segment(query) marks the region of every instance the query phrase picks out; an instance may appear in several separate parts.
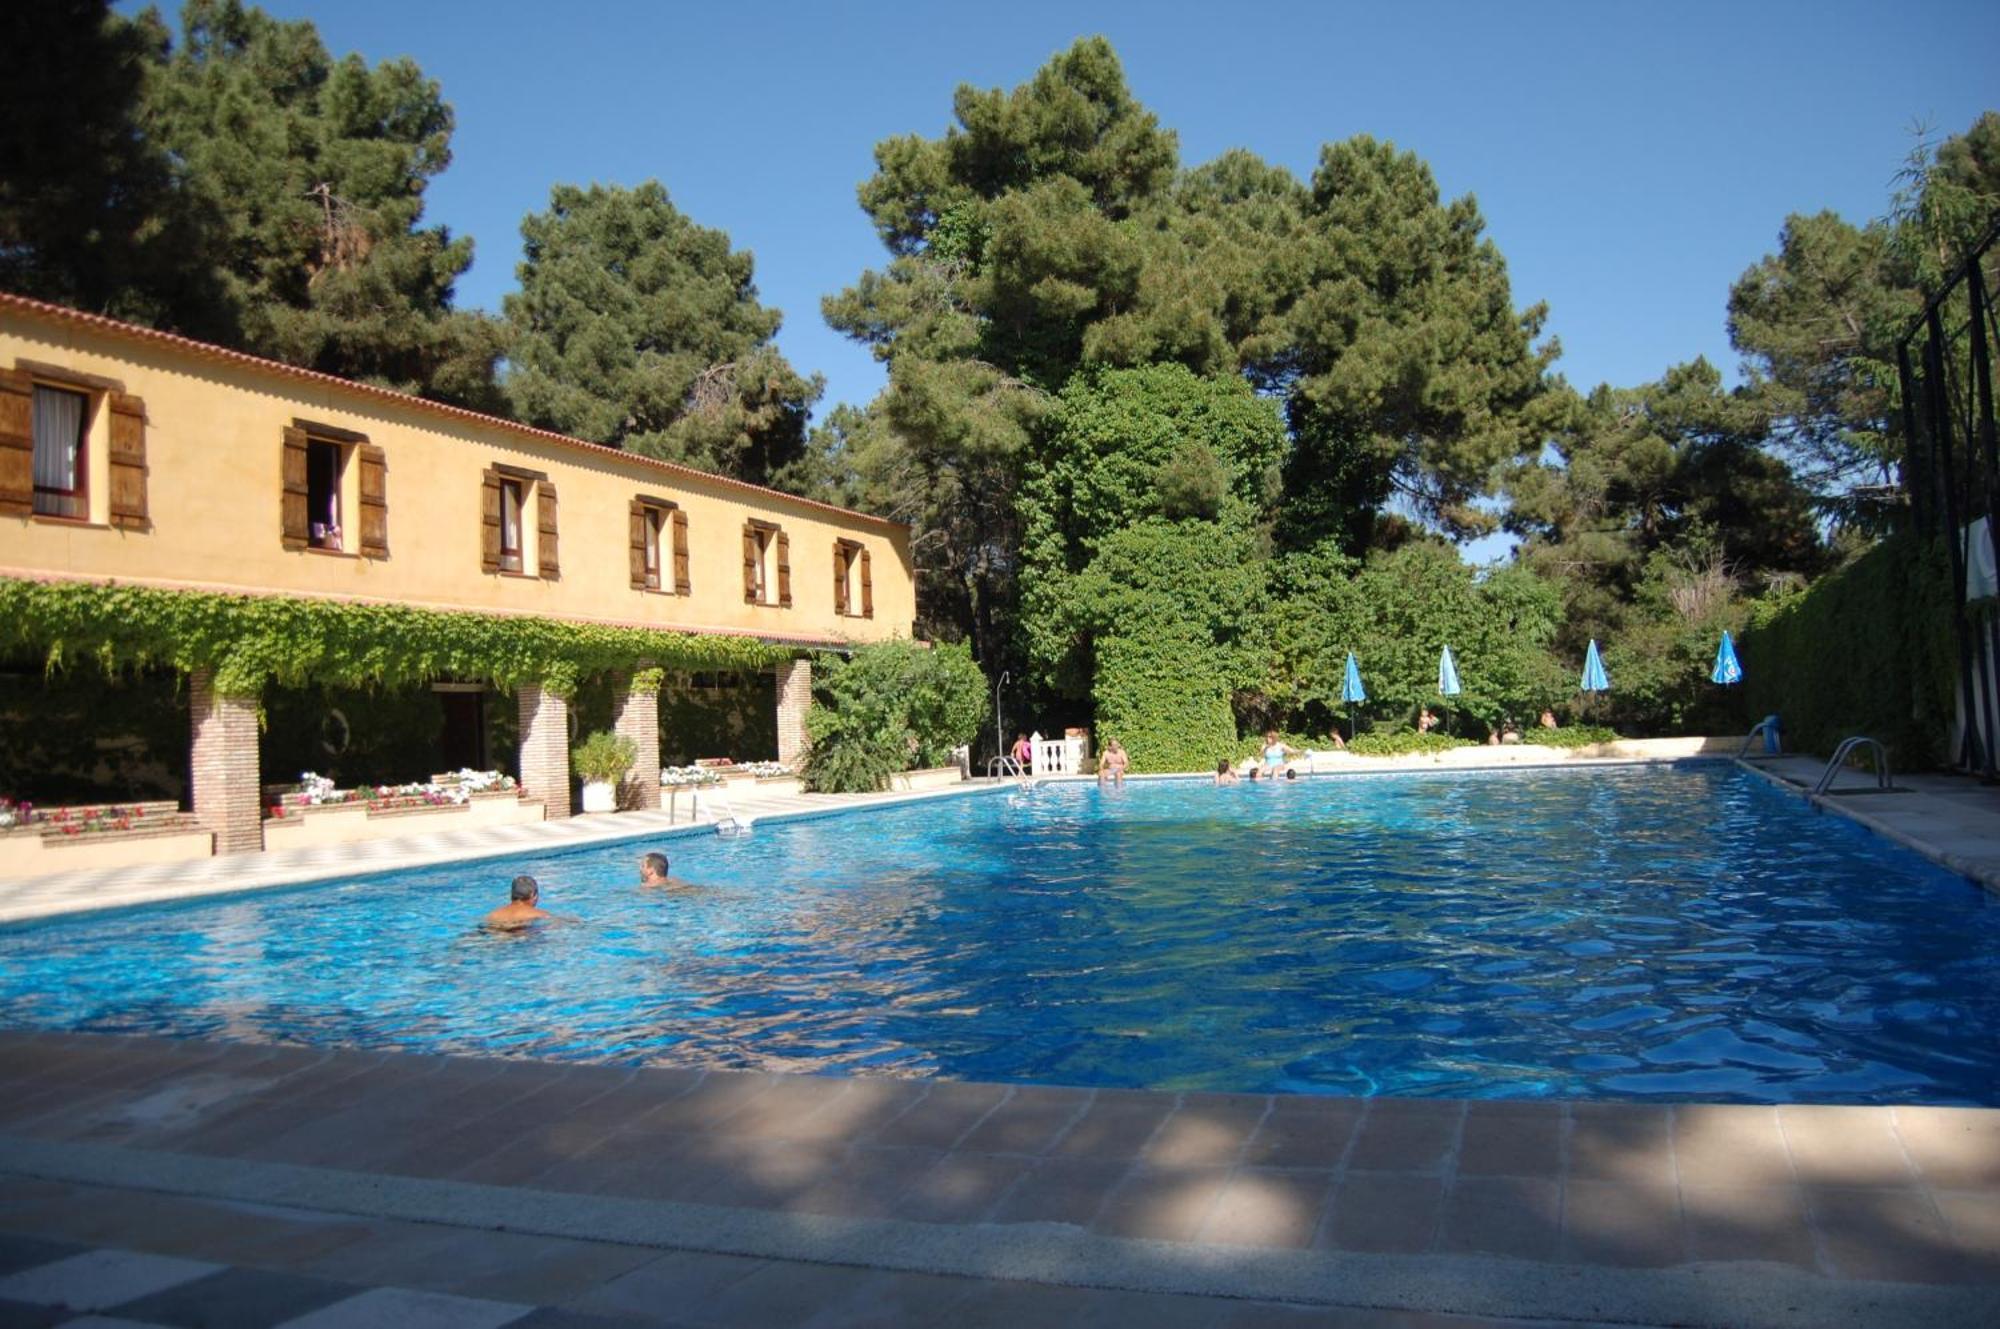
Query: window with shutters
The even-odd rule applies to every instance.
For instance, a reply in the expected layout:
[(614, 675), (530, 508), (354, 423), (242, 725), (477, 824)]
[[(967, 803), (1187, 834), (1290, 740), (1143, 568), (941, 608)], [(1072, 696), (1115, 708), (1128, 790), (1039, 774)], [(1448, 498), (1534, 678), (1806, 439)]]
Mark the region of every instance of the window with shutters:
[(873, 618), (872, 572), (870, 551), (859, 542), (843, 539), (835, 542), (833, 562), (835, 611), (838, 616)]
[(33, 511), (39, 515), (84, 520), (89, 518), (87, 452), (88, 427), (91, 413), (91, 398), (85, 393), (38, 384), (33, 386), (32, 409), (33, 451)]
[(38, 366), (0, 370), (0, 516), (37, 517), (49, 520), (104, 523), (123, 530), (148, 530), (144, 403), (108, 380), (42, 374)]
[(560, 578), (556, 489), (545, 473), (500, 465), (489, 466), (483, 477), (481, 550), (482, 569), (489, 573), (538, 576), (551, 581)]
[(282, 475), (281, 538), (285, 548), (379, 559), (388, 557), (386, 453), (367, 440), (366, 436), (333, 426), (297, 421), (282, 431)]
[(630, 582), (634, 589), (681, 595), (690, 594), (687, 515), (672, 501), (642, 495), (631, 499), (629, 511)]
[(746, 603), (791, 607), (792, 602), (789, 536), (781, 528), (769, 522), (753, 519), (746, 522), (743, 529), (744, 590)]

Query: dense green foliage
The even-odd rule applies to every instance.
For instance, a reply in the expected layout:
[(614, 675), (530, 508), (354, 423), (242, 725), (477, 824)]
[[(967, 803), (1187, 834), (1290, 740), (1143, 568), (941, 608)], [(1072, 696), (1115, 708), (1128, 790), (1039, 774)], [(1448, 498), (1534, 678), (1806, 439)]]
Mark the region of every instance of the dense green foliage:
[[(1285, 439), (1276, 412), (1239, 378), (1200, 378), (1177, 364), (1079, 373), (1057, 402), (1047, 431), (1026, 462), (1020, 498), (1022, 631), (1030, 662), (1061, 694), (1082, 697), (1092, 690), (1092, 645), (1103, 634), (1145, 636), (1182, 623), (1229, 655), (1261, 593), (1260, 553), (1255, 534), (1264, 524)], [(1228, 685), (1245, 674), (1244, 662), (1220, 657), (1198, 672)]]
[(1907, 535), (1886, 540), (1806, 590), (1766, 600), (1754, 608), (1739, 649), (1744, 668), (1748, 724), (1770, 713), (1780, 714), (1787, 747), (1826, 753), (1847, 737), (1864, 733), (1881, 739), (1904, 768), (1946, 758), (1943, 746), (1952, 723), (1958, 649), (1953, 635), (1948, 551), (1940, 545), (1923, 546)]
[(1440, 733), (1420, 733), (1412, 730), (1359, 734), (1348, 746), (1349, 751), (1361, 756), (1396, 756), (1429, 754), (1477, 745), (1472, 740)]
[(218, 693), (256, 697), (270, 678), (289, 686), (315, 681), (347, 686), (391, 686), (441, 677), (484, 678), (504, 688), (535, 682), (567, 695), (585, 675), (644, 666), (741, 669), (766, 666), (790, 657), (793, 652), (750, 639), (569, 623), (553, 620), (273, 597), (252, 597), (80, 583), (48, 583), (0, 578), (0, 654), (38, 653), (54, 668), (91, 662), (110, 672), (154, 665), (213, 670)]
[(973, 742), (989, 711), (986, 680), (963, 646), (940, 646), (934, 649), (903, 639), (859, 647), (847, 658), (828, 653), (814, 658), (814, 704), (807, 717), (810, 744), (803, 773), (810, 787), (830, 793), (879, 789), (890, 775), (911, 768), (950, 764), (952, 748)]
[(600, 730), (588, 734), (571, 749), (571, 768), (577, 778), (585, 782), (619, 783), (630, 772), (638, 758), (637, 744), (630, 738), (613, 732)]
[(1098, 644), (1099, 662), (1094, 695), (1099, 749), (1114, 738), (1127, 749), (1131, 771), (1149, 773), (1208, 770), (1236, 744), (1236, 728), (1229, 702), (1228, 680), (1218, 672), (1213, 644), (1169, 619), (1106, 635)]
[[(1549, 353), (1531, 348), (1542, 312), (1513, 310), (1504, 264), (1470, 198), (1446, 204), (1419, 158), (1364, 137), (1327, 147), (1309, 184), (1242, 151), (1183, 170), (1175, 136), (1132, 97), (1111, 46), (1098, 37), (1077, 42), (1013, 91), (960, 88), (944, 134), (885, 139), (859, 195), (891, 257), (825, 303), (827, 317), (886, 362), (891, 382), (877, 406), (889, 441), (872, 452), (871, 467), (905, 482), (876, 489), (884, 507), (917, 523), (919, 566), (928, 574), (925, 628), (942, 636), (971, 638), (989, 668), (1015, 657), (1016, 573), (1037, 542), (1020, 526), (1022, 484), (1073, 411), (1052, 408), (1080, 370), (1177, 364), (1201, 379), (1240, 375), (1282, 404), (1290, 435), (1278, 530), (1298, 546), (1331, 536), (1354, 552), (1366, 544), (1391, 495), (1450, 531), (1477, 529), (1484, 520), (1467, 505), (1492, 465), (1537, 444), (1532, 419)], [(1195, 454), (1176, 467), (1177, 505), (1201, 506), (1212, 468)]]
[(556, 186), (547, 212), (524, 219), (525, 257), (518, 270), (521, 290), (506, 299), (509, 369), (505, 387), (517, 418), (578, 437), (764, 482), (802, 453), (806, 416), (821, 386), (796, 374), (772, 344), (781, 316), (757, 302), (751, 254), (730, 249), (726, 233), (696, 225), (675, 208), (663, 186), (651, 180), (635, 188)]
[(180, 799), (186, 786), (188, 733), (187, 692), (178, 676), (165, 670), (130, 671), (110, 680), (93, 671), (70, 671), (50, 677), (38, 657), (9, 654), (0, 664), (0, 796), (42, 804), (85, 803), (124, 800)]

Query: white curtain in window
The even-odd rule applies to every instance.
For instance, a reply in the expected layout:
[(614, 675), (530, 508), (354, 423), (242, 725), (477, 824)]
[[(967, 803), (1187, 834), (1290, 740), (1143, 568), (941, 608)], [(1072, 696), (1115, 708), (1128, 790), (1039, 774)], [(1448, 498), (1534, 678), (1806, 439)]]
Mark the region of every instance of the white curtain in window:
[(503, 484), (501, 488), (502, 504), (501, 518), (502, 524), (502, 546), (504, 550), (517, 551), (521, 550), (521, 501), (520, 490), (513, 484)]
[(80, 487), (79, 467), (81, 434), (85, 400), (80, 394), (37, 387), (33, 399), (34, 481), (37, 488), (74, 491)]

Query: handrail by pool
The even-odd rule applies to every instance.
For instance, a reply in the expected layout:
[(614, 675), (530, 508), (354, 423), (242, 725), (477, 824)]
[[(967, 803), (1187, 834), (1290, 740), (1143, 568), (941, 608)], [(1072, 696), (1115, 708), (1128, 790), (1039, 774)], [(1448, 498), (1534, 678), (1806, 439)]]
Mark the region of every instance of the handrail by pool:
[(1873, 737), (1861, 735), (1848, 738), (1837, 747), (1825, 770), (1812, 790), (1813, 795), (1823, 795), (1827, 793), (1849, 754), (1859, 747), (1871, 747), (1876, 755), (1877, 791), (1892, 791), (1894, 787), (1888, 752), (1885, 745)]
[(1748, 755), (1753, 744), (1761, 733), (1768, 736), (1773, 730), (1772, 717), (1767, 717), (1755, 724), (1746, 736), (1737, 756), (1739, 760), (1748, 759)]

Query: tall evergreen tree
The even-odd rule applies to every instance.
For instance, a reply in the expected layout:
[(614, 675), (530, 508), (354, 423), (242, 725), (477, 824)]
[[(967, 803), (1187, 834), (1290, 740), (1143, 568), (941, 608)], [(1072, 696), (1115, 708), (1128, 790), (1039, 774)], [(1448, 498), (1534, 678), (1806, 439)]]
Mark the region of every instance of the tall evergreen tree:
[[(2000, 114), (1988, 111), (1961, 135), (1915, 147), (1888, 215), (1859, 227), (1830, 212), (1787, 217), (1776, 252), (1759, 259), (1730, 289), (1728, 307), (1730, 336), (1780, 441), (1786, 445), (1824, 508), (1867, 527), (1879, 525), (1896, 503), (1891, 495), (1903, 458), (1895, 347), (1929, 296), (1954, 274), (1975, 240), (2000, 217)], [(1990, 256), (1989, 284), (2000, 280), (2000, 255)]]
[(806, 419), (823, 381), (798, 375), (772, 343), (782, 316), (758, 303), (752, 254), (731, 249), (725, 232), (699, 226), (675, 208), (663, 186), (651, 180), (635, 188), (557, 186), (548, 211), (524, 219), (525, 257), (518, 270), (521, 291), (505, 300), (510, 360), (506, 388), (515, 413), (525, 420), (585, 438), (766, 483), (804, 456)]
[(160, 34), (112, 15), (108, 0), (39, 0), (0, 7), (0, 49), (14, 54), (0, 91), (0, 288), (214, 340), (236, 341), (237, 315), (214, 272), (216, 227), (181, 181), (168, 154), (146, 131), (144, 97)]
[(334, 60), (309, 22), (283, 22), (237, 0), (186, 0), (178, 47), (170, 44), (157, 14), (149, 9), (137, 22), (156, 35), (161, 51), (146, 93), (148, 136), (180, 164), (184, 185), (221, 224), (220, 282), (237, 310), (242, 348), (306, 367), (477, 405), (493, 405), (491, 377), (500, 344), (487, 320), (452, 309), (453, 284), (472, 262), (472, 243), (440, 226), (421, 227), (424, 187), (449, 164), (453, 114), (436, 85), (408, 58), (369, 67), (357, 54)]
[(1414, 155), (1364, 136), (1324, 147), (1314, 178), (1304, 250), (1308, 282), (1290, 311), (1286, 389), (1294, 449), (1288, 467), (1283, 532), (1294, 547), (1333, 537), (1353, 551), (1368, 545), (1375, 519), (1392, 497), (1454, 536), (1478, 535), (1492, 523), (1471, 501), (1489, 490), (1496, 466), (1539, 450), (1545, 417), (1537, 408), (1548, 367), (1559, 352), (1555, 342), (1533, 346), (1548, 311), (1543, 304), (1516, 312), (1503, 260), (1470, 195), (1444, 205), (1428, 167)]

